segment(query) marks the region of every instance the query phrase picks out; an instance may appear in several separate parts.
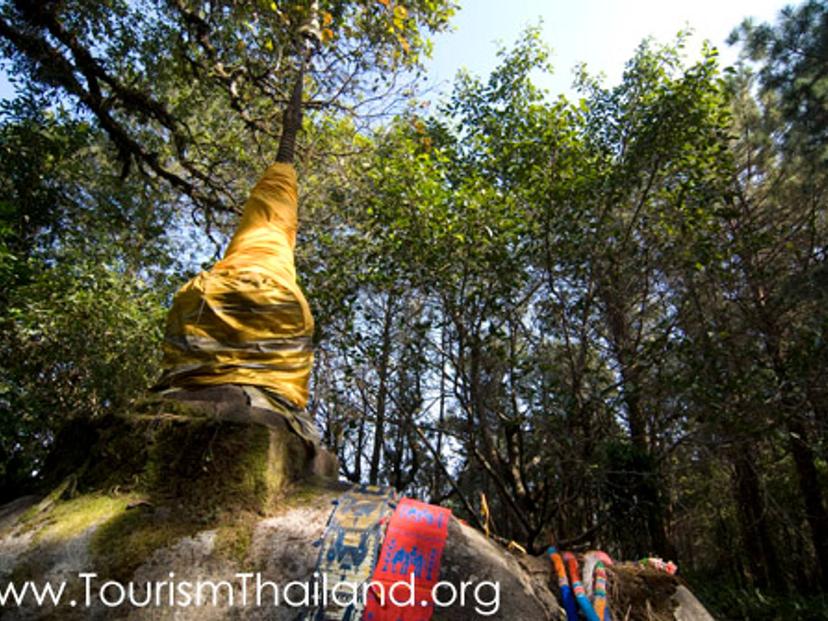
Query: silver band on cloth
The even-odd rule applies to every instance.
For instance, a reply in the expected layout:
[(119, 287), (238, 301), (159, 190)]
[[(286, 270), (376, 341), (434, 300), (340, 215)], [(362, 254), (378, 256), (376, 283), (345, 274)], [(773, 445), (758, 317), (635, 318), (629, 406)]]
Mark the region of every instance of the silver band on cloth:
[(251, 406), (274, 411), (284, 416), (294, 431), (304, 439), (316, 446), (321, 445), (321, 436), (306, 409), (297, 407), (274, 391), (267, 388), (253, 385), (241, 386), (250, 401)]
[[(235, 343), (223, 342), (208, 336), (182, 335), (169, 335), (165, 337), (165, 342), (182, 351), (198, 351), (210, 353), (241, 351), (246, 351), (266, 353), (272, 353), (288, 351), (304, 352), (312, 352), (312, 340), (311, 336), (290, 337)], [(265, 367), (252, 367), (256, 368), (267, 368)]]
[[(215, 313), (223, 313), (236, 315), (245, 314), (254, 314), (263, 315), (291, 309), (302, 308), (297, 302), (287, 302), (251, 305), (248, 303), (241, 302), (234, 304), (214, 305), (210, 305), (209, 309)], [(191, 319), (199, 315), (195, 312), (182, 315), (186, 319)]]

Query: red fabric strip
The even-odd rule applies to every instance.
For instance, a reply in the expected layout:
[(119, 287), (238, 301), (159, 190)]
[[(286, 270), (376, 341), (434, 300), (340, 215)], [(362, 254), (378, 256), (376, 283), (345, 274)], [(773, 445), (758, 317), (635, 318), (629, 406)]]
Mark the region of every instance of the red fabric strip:
[[(432, 587), (439, 581), (441, 559), (447, 536), (448, 523), (451, 516), (451, 510), (403, 497), (399, 503), (389, 523), (378, 562), (371, 581), (377, 583), (371, 587), (363, 621), (429, 621), (433, 613)], [(410, 588), (413, 581), (413, 594)]]

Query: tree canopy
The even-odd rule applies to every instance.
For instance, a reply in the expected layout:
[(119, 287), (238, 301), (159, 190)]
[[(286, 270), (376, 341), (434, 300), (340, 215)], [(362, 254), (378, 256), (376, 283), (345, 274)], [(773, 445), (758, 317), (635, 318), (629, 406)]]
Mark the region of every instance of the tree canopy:
[(284, 106), (298, 69), (298, 42), (308, 26), (320, 32), (305, 81), (305, 120), (299, 150), (301, 196), (297, 270), (317, 321), (316, 356), (310, 409), (348, 480), (387, 484), (450, 507), (470, 522), (536, 553), (551, 544), (602, 548), (623, 559), (655, 554), (671, 557), (722, 618), (771, 619), (795, 609), (800, 618), (822, 618), (828, 584), (828, 369), (826, 112), (826, 3), (814, 0), (783, 10), (775, 24), (744, 23), (733, 32), (743, 60), (724, 69), (713, 46), (687, 57), (684, 32), (669, 44), (642, 41), (617, 84), (608, 85), (582, 69), (576, 98), (553, 97), (534, 84), (535, 71), (552, 71), (549, 52), (533, 27), (502, 51), (490, 76), (458, 75), (451, 93), (431, 108), (421, 103), (416, 79), (432, 34), (447, 29), (454, 5), (440, 0), (189, 2), (183, 0), (22, 2), (0, 4), (0, 41), (19, 95), (4, 105), (0, 130), (0, 323), (0, 500), (38, 487), (44, 456), (67, 421), (127, 412), (155, 377), (161, 324), (173, 290), (220, 249), (246, 191), (276, 153)]

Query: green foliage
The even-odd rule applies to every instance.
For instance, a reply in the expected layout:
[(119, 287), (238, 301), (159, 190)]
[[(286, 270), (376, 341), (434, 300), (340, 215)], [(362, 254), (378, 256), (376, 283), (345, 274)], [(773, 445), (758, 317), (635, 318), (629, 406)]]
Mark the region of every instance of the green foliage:
[(825, 142), (828, 137), (828, 4), (823, 0), (808, 0), (797, 6), (788, 6), (781, 11), (775, 24), (755, 24), (750, 18), (731, 34), (730, 43), (743, 42), (743, 56), (760, 63), (757, 76), (763, 92), (777, 97), (789, 125), (782, 130), (790, 142), (806, 145), (823, 164), (828, 153), (825, 149)]
[(190, 0), (90, 1), (33, 4), (8, 0), (0, 4), (2, 54), (12, 62), (24, 91), (81, 106), (114, 146), (124, 174), (136, 168), (143, 175), (167, 184), (192, 204), (209, 228), (235, 209), (257, 173), (275, 154), (283, 103), (288, 100), (297, 70), (302, 37), (309, 30), (318, 34), (306, 88), (308, 107), (330, 115), (359, 118), (399, 93), (398, 81), (421, 66), (421, 57), (429, 51), (428, 35), (445, 29), (455, 7), (449, 0), (411, 0), (404, 4), (387, 1), (295, 0), (202, 3)]
[[(552, 99), (533, 84), (533, 72), (551, 70), (537, 28), (500, 53), (498, 67), (485, 79), (461, 73), (450, 97), (433, 111), (413, 100), (392, 119), (366, 127), (359, 115), (374, 102), (388, 102), (382, 87), (428, 52), (427, 34), (444, 28), (452, 7), (447, 2), (319, 2), (323, 40), (306, 85), (311, 104), (304, 131), (298, 269), (318, 325), (311, 408), (351, 480), (394, 484), (479, 521), (484, 494), (494, 531), (537, 551), (553, 541), (597, 546), (623, 559), (656, 552), (677, 561), (684, 572), (733, 586), (713, 602), (726, 618), (775, 618), (787, 603), (804, 618), (819, 606), (817, 598), (782, 599), (777, 593), (826, 587), (826, 501), (828, 417), (825, 291), (828, 238), (821, 116), (824, 65), (790, 52), (798, 44), (819, 60), (827, 28), (819, 1), (786, 11), (777, 27), (742, 28), (747, 51), (760, 63), (755, 74), (741, 66), (721, 73), (715, 48), (687, 60), (682, 33), (671, 46), (645, 41), (630, 59), (620, 83), (608, 86), (581, 70), (578, 100)], [(125, 3), (63, 3), (55, 16), (88, 46), (100, 32), (103, 69), (127, 76), (146, 100), (132, 100), (121, 84), (102, 81), (118, 125), (158, 162), (116, 142), (98, 110), (91, 117), (33, 103), (8, 111), (1, 133), (3, 157), (0, 259), (4, 405), (10, 406), (0, 434), (7, 477), (27, 478), (64, 418), (118, 412), (153, 379), (155, 351), (171, 272), (196, 269), (208, 237), (220, 248), (230, 210), (274, 152), (273, 122), (293, 70), (291, 42), (312, 3), (253, 3), (224, 12), (186, 3)], [(67, 85), (13, 41), (7, 52), (25, 70), (31, 94)], [(125, 152), (147, 175), (118, 178)], [(17, 27), (31, 18), (7, 4), (3, 16)], [(228, 542), (229, 554), (243, 556), (246, 541)], [(151, 58), (158, 71), (143, 75)]]
[(828, 602), (825, 596), (803, 593), (781, 596), (777, 594), (764, 592), (760, 590), (734, 587), (723, 587), (722, 583), (710, 584), (701, 579), (692, 581), (694, 585), (699, 585), (696, 591), (697, 595), (703, 600), (714, 617), (736, 621), (784, 621), (788, 619), (806, 619), (816, 621), (828, 620)]
[[(0, 205), (0, 243), (4, 249), (0, 271), (4, 288), (16, 283), (8, 280), (13, 276), (22, 276), (26, 259), (40, 246), (53, 244), (60, 227), (72, 227), (72, 188), (62, 184), (76, 167), (71, 155), (89, 145), (91, 134), (89, 127), (83, 123), (74, 121), (62, 122), (52, 114), (37, 109), (33, 102), (18, 101), (5, 104), (4, 115), (14, 121), (5, 123), (0, 131), (0, 180), (3, 199)], [(21, 262), (16, 270), (13, 261)]]
[(170, 289), (164, 270), (171, 265), (163, 223), (172, 218), (154, 207), (166, 195), (157, 192), (149, 201), (149, 187), (120, 181), (101, 147), (101, 137), (86, 124), (39, 108), (34, 101), (20, 101), (8, 106), (0, 134), (0, 146), (6, 154), (0, 165), (0, 185), (6, 198), (2, 212), (0, 321), (3, 364), (0, 370), (0, 464), (2, 496), (19, 493), (37, 474), (52, 441), (67, 420), (79, 416), (92, 418), (120, 411), (155, 378), (158, 355), (157, 346)]
[(104, 265), (90, 263), (82, 258), (71, 261), (64, 257), (66, 262), (54, 267), (41, 266), (30, 282), (13, 290), (4, 309), (0, 345), (4, 362), (0, 376), (0, 390), (4, 413), (0, 454), (5, 468), (4, 481), (11, 486), (24, 482), (38, 466), (53, 437), (67, 420), (77, 416), (95, 418), (107, 413), (120, 412), (154, 380), (157, 373), (158, 347), (166, 305), (166, 292), (134, 275), (122, 273)]

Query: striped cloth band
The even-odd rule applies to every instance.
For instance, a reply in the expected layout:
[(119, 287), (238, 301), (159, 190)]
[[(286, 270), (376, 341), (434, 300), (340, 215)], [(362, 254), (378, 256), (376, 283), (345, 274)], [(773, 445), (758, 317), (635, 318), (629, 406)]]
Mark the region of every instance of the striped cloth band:
[(577, 605), (567, 577), (563, 560), (555, 547), (549, 547), (547, 553), (550, 557), (557, 576), (561, 597), (567, 617), (567, 621), (579, 621)]
[(610, 621), (610, 612), (607, 603), (607, 575), (605, 566), (602, 561), (597, 561), (595, 568), (595, 580), (593, 604), (596, 614), (601, 621)]
[(590, 601), (580, 580), (578, 564), (577, 560), (572, 552), (565, 552), (563, 556), (569, 570), (570, 579), (575, 597), (581, 610), (588, 621), (601, 621), (594, 609)]

